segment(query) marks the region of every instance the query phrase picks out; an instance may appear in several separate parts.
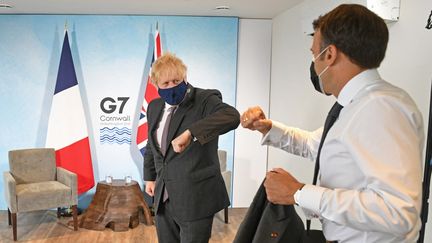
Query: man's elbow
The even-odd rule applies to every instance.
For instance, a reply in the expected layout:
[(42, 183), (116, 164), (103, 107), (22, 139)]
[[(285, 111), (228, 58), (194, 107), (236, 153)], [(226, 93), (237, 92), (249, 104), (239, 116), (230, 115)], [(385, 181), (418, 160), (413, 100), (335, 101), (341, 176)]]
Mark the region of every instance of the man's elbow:
[(410, 210), (410, 212), (407, 212), (402, 215), (399, 215), (393, 222), (389, 222), (389, 229), (393, 234), (398, 236), (403, 237), (409, 234), (414, 231), (420, 231), (421, 223), (421, 222), (418, 211), (416, 210)]
[(234, 108), (232, 108), (230, 112), (230, 115), (232, 122), (233, 129), (235, 129), (239, 126), (240, 122), (240, 113)]

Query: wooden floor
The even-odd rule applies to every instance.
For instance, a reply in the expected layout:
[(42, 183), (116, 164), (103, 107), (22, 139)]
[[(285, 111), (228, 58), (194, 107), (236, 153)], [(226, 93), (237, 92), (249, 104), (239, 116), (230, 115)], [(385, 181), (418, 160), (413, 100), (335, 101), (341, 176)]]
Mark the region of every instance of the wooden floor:
[[(127, 242), (154, 243), (158, 243), (156, 233), (155, 226), (146, 226), (141, 223), (138, 227), (129, 230), (125, 232), (114, 232), (108, 228), (103, 231), (94, 231), (81, 228), (77, 231), (73, 231), (73, 227), (67, 225), (71, 218), (63, 218), (57, 219), (56, 215), (56, 211), (38, 211), (33, 212), (17, 214), (18, 227), (17, 228), (18, 241), (22, 242), (55, 243), (67, 242), (76, 243), (107, 243), (116, 242), (120, 243)], [(223, 211), (217, 214), (214, 219), (213, 225), (212, 236), (209, 243), (232, 243), (238, 228), (243, 219), (247, 209), (243, 208), (236, 208), (234, 209), (229, 209), (229, 224), (223, 223)], [(12, 236), (12, 228), (8, 224), (7, 211), (0, 209), (0, 242), (14, 242)]]

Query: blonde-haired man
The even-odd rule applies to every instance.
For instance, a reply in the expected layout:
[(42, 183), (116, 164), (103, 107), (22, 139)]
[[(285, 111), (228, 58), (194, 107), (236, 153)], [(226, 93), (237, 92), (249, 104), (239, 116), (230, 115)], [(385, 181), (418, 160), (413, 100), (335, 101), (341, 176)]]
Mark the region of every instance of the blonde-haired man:
[(158, 239), (160, 243), (182, 242), (208, 242), (211, 235), (211, 231), (214, 214), (229, 205), (229, 199), (221, 173), (217, 154), (218, 144), (218, 136), (236, 128), (240, 123), (238, 111), (230, 105), (223, 103), (221, 93), (216, 90), (207, 90), (194, 87), (187, 82), (187, 67), (181, 60), (172, 54), (168, 53), (162, 56), (153, 64), (151, 76), (153, 84), (157, 87), (160, 98), (154, 100), (149, 104), (147, 113), (149, 138), (144, 158), (144, 179), (146, 183), (146, 193), (154, 197), (155, 216)]

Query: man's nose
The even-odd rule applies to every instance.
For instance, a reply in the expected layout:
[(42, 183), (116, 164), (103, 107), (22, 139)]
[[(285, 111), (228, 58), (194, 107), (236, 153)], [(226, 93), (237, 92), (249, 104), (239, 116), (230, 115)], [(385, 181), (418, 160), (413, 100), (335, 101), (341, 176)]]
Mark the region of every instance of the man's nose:
[(176, 82), (177, 81), (171, 81), (168, 83), (168, 86), (169, 88), (173, 87), (177, 85)]

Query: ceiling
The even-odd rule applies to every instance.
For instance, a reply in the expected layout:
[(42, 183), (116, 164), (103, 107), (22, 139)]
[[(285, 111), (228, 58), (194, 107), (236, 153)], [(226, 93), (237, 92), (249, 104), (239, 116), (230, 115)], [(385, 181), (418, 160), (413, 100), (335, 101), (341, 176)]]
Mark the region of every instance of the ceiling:
[[(304, 0), (151, 0), (153, 1), (145, 0), (0, 0), (0, 6), (5, 5), (9, 5), (13, 8), (5, 7), (0, 7), (0, 14), (14, 14), (18, 13), (31, 14), (121, 14), (144, 15), (178, 15), (213, 16), (234, 16), (242, 18), (261, 18), (270, 19), (299, 3)], [(215, 10), (219, 6), (229, 6), (230, 10)]]

